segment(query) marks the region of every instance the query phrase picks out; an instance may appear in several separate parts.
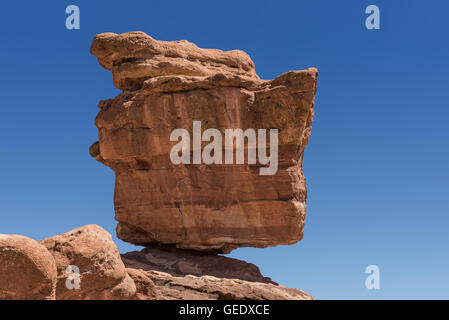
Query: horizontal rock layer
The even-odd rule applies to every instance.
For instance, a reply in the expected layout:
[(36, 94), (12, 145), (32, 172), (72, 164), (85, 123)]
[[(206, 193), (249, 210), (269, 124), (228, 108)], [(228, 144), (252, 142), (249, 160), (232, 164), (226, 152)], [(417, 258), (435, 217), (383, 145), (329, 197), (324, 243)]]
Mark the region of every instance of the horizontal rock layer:
[(173, 75), (198, 76), (208, 76), (217, 73), (233, 74), (257, 78), (253, 62), (245, 52), (238, 50), (225, 52), (214, 49), (200, 49), (194, 44), (187, 41), (175, 41), (171, 42), (155, 40), (143, 32), (129, 32), (120, 35), (109, 33), (104, 33), (96, 36), (91, 48), (91, 53), (96, 56), (103, 67), (112, 71), (116, 87), (122, 90), (131, 90), (140, 87), (145, 79), (162, 76)]
[(207, 255), (194, 252), (174, 249), (168, 250), (152, 247), (148, 247), (139, 252), (130, 252), (122, 255), (123, 262), (129, 270), (137, 270), (152, 282), (157, 292), (156, 299), (161, 300), (218, 300), (307, 300), (314, 299), (311, 295), (302, 291), (277, 284), (269, 278), (262, 275), (257, 266), (243, 261), (218, 255)]
[(147, 271), (158, 271), (168, 273), (173, 276), (180, 277), (188, 275), (199, 276), (209, 275), (219, 278), (233, 278), (247, 281), (276, 284), (271, 279), (262, 275), (258, 267), (253, 264), (243, 261), (219, 255), (204, 255), (193, 251), (177, 250), (165, 250), (153, 247), (148, 247), (139, 252), (135, 251), (122, 254), (122, 259), (125, 265), (129, 268), (141, 269)]
[(182, 277), (176, 277), (164, 272), (154, 271), (145, 271), (145, 275), (153, 281), (158, 293), (157, 300), (314, 300), (312, 296), (300, 290), (290, 288), (280, 285), (245, 281), (237, 279), (219, 278), (211, 276), (200, 276), (200, 277), (189, 275)]

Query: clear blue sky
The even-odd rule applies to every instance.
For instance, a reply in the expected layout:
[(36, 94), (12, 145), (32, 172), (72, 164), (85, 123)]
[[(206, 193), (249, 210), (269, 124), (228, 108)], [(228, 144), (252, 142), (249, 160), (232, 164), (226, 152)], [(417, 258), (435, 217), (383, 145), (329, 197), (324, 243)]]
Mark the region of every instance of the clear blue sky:
[[(286, 71), (317, 67), (320, 73), (316, 101), (316, 116), (309, 145), (305, 152), (304, 171), (307, 178), (309, 197), (304, 240), (295, 245), (261, 249), (238, 249), (231, 255), (257, 264), (266, 275), (285, 285), (302, 289), (321, 299), (449, 298), (449, 173), (448, 166), (449, 144), (449, 57), (448, 26), (449, 2), (416, 0), (330, 1), (77, 1), (2, 1), (0, 5), (1, 59), (0, 88), (0, 157), (0, 233), (17, 233), (40, 239), (91, 223), (100, 225), (116, 236), (113, 203), (114, 173), (89, 156), (88, 148), (98, 137), (94, 124), (98, 101), (118, 94), (112, 83), (110, 72), (101, 68), (88, 50), (96, 33), (141, 30), (160, 40), (189, 40), (204, 48), (242, 49), (251, 56), (261, 77), (268, 80)], [(365, 27), (365, 7), (370, 4), (379, 5), (381, 12), (381, 31), (368, 31)], [(365, 289), (365, 267), (372, 264), (380, 266), (381, 288), (378, 292)], [(81, 30), (65, 29), (65, 7), (71, 4), (79, 5), (81, 12)], [(121, 251), (126, 252), (136, 248), (115, 238)]]

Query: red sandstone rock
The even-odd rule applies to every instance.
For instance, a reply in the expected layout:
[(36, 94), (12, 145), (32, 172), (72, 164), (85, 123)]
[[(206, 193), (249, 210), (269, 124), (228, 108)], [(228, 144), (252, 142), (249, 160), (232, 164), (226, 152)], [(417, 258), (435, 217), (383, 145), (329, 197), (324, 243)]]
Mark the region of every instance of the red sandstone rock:
[[(55, 236), (39, 242), (48, 249), (53, 256), (57, 266), (58, 272), (58, 280), (56, 288), (56, 300), (94, 299), (130, 299), (136, 294), (136, 288), (134, 282), (128, 274), (122, 261), (117, 247), (113, 241), (111, 236), (107, 231), (96, 225), (89, 225), (75, 229), (64, 234)], [(67, 267), (73, 265), (79, 269), (79, 289), (67, 287), (67, 278), (74, 275), (71, 273), (67, 273)]]
[[(42, 245), (26, 237), (14, 235), (0, 235), (0, 299), (50, 299), (65, 300), (79, 299), (162, 300), (180, 299), (184, 300), (197, 299), (258, 300), (313, 299), (310, 295), (302, 291), (278, 285), (269, 278), (262, 276), (257, 266), (239, 260), (221, 256), (203, 254), (174, 249), (168, 251), (157, 248), (147, 248), (139, 252), (124, 253), (122, 262), (109, 233), (95, 225), (89, 225), (64, 234), (41, 240)], [(65, 271), (69, 264), (79, 267), (80, 275), (79, 290), (75, 289), (69, 290), (66, 285), (68, 275)]]
[(158, 300), (313, 300), (312, 296), (300, 290), (289, 288), (279, 285), (256, 282), (252, 282), (235, 279), (218, 278), (210, 276), (204, 276), (198, 277), (190, 275), (182, 277), (175, 277), (167, 273), (156, 271), (146, 271), (145, 273), (154, 283), (157, 289), (158, 295)]
[[(258, 267), (247, 262), (223, 256), (204, 254), (196, 252), (175, 249), (165, 250), (153, 247), (148, 247), (139, 252), (129, 252), (122, 255), (122, 259), (129, 273), (136, 283), (138, 293), (143, 292), (139, 297), (144, 300), (153, 292), (157, 292), (157, 299), (162, 300), (181, 299), (179, 300), (200, 299), (213, 300), (217, 299), (238, 300), (242, 299), (269, 300), (280, 300), (313, 299), (309, 294), (299, 290), (279, 285), (261, 274)], [(147, 287), (151, 288), (149, 293), (144, 291)], [(146, 280), (141, 280), (143, 274)]]
[[(116, 172), (115, 206), (118, 237), (125, 241), (141, 245), (155, 244), (199, 251), (227, 252), (242, 246), (264, 247), (298, 242), (303, 235), (307, 193), (302, 168), (304, 150), (308, 142), (314, 113), (313, 108), (316, 88), (317, 70), (290, 71), (270, 81), (262, 80), (256, 75), (253, 62), (244, 52), (236, 50), (225, 52), (219, 50), (201, 49), (186, 41), (167, 42), (155, 40), (140, 31), (118, 35), (109, 33), (98, 35), (93, 42), (91, 50), (102, 66), (112, 71), (115, 86), (125, 91), (113, 99), (100, 102), (100, 111), (95, 122), (99, 130), (99, 141), (90, 148), (90, 154)], [(192, 121), (201, 121), (204, 130), (211, 128), (217, 129), (224, 135), (226, 129), (279, 129), (279, 161), (277, 173), (271, 176), (260, 176), (260, 164), (173, 164), (170, 159), (170, 150), (177, 142), (170, 142), (170, 133), (177, 128), (184, 128), (192, 134)]]
[(0, 300), (54, 300), (57, 276), (55, 260), (45, 247), (33, 240), (24, 236), (18, 235), (6, 235), (0, 234)]
[(153, 282), (146, 274), (143, 270), (130, 268), (126, 268), (127, 273), (133, 280), (136, 286), (136, 293), (133, 299), (136, 300), (157, 300), (157, 290)]
[(147, 271), (158, 271), (168, 273), (174, 276), (180, 277), (188, 275), (201, 276), (207, 275), (219, 278), (230, 278), (248, 281), (275, 284), (271, 279), (262, 275), (258, 267), (253, 264), (236, 259), (218, 255), (206, 255), (191, 251), (179, 250), (165, 250), (153, 247), (149, 247), (139, 251), (129, 252), (122, 255), (122, 259), (126, 267), (130, 268), (141, 269)]
[(96, 56), (103, 67), (112, 71), (115, 86), (122, 90), (130, 90), (141, 87), (145, 80), (153, 77), (179, 75), (192, 76), (209, 76), (217, 73), (234, 74), (257, 78), (253, 62), (245, 52), (238, 50), (225, 52), (213, 49), (200, 49), (194, 44), (187, 41), (157, 41), (142, 32), (129, 32), (119, 35), (112, 33), (104, 33), (96, 36), (91, 48), (91, 53)]

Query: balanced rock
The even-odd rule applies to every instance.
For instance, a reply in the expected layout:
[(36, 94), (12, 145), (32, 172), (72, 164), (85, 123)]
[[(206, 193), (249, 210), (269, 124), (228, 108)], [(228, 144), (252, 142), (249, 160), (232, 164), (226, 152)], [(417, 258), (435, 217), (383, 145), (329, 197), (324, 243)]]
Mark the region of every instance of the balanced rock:
[(40, 243), (48, 249), (56, 262), (58, 273), (58, 279), (56, 287), (56, 296), (57, 300), (75, 300), (84, 299), (88, 300), (107, 299), (132, 299), (136, 292), (136, 287), (134, 282), (128, 274), (122, 261), (117, 247), (113, 241), (111, 236), (107, 231), (96, 225), (87, 225), (61, 235), (57, 235), (40, 241)]
[(6, 235), (0, 234), (0, 300), (54, 300), (57, 277), (56, 264), (54, 258), (46, 248), (35, 241), (27, 237), (19, 235)]
[[(157, 244), (163, 246), (197, 251), (226, 253), (243, 246), (262, 247), (295, 243), (303, 237), (307, 191), (302, 169), (304, 151), (309, 139), (314, 113), (314, 98), (316, 90), (317, 70), (290, 71), (272, 80), (261, 80), (256, 74), (254, 64), (247, 54), (240, 50), (226, 51), (199, 48), (188, 41), (160, 42), (141, 32), (130, 32), (119, 35), (108, 33), (96, 35), (90, 52), (97, 57), (101, 66), (112, 71), (115, 86), (124, 91), (116, 97), (99, 103), (100, 110), (95, 121), (99, 134), (99, 141), (91, 145), (90, 152), (94, 158), (113, 169), (116, 175), (114, 202), (117, 222), (117, 236), (124, 241), (139, 245)], [(232, 146), (224, 144), (228, 131), (249, 133), (241, 145), (230, 135)], [(170, 139), (175, 129), (181, 129), (193, 138), (193, 143)], [(214, 133), (213, 163), (204, 158), (211, 139), (206, 133)], [(173, 148), (182, 143), (182, 162), (173, 161)], [(246, 130), (251, 130), (258, 135), (256, 151), (255, 138)], [(239, 162), (238, 154), (241, 150), (245, 158)], [(224, 156), (230, 149), (231, 155), (229, 162)], [(252, 162), (250, 154), (260, 160)], [(217, 132), (223, 143), (219, 144)]]

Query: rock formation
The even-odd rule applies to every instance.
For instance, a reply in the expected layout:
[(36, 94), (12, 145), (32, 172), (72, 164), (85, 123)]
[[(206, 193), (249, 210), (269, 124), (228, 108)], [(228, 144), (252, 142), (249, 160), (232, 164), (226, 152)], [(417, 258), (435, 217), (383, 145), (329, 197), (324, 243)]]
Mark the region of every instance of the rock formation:
[(143, 270), (130, 268), (126, 268), (127, 273), (133, 280), (135, 284), (136, 289), (136, 293), (132, 300), (156, 300), (158, 297), (156, 288), (152, 280), (147, 276)]
[(130, 252), (122, 255), (123, 263), (131, 270), (138, 270), (154, 283), (158, 300), (189, 300), (193, 299), (210, 300), (224, 299), (229, 300), (295, 300), (314, 299), (310, 295), (302, 291), (279, 285), (269, 278), (262, 275), (258, 267), (252, 264), (239, 260), (218, 255), (204, 255), (199, 253), (180, 250), (164, 250), (150, 247), (138, 252)]
[[(131, 252), (123, 255), (123, 263), (119, 253), (108, 232), (96, 225), (89, 225), (37, 242), (26, 237), (15, 235), (0, 235), (0, 299), (21, 300), (25, 299), (48, 300), (108, 300), (112, 299), (131, 300), (204, 299), (208, 300), (223, 299), (233, 300), (250, 299), (264, 300), (269, 299), (292, 299), (296, 300), (313, 299), (310, 295), (302, 291), (278, 285), (269, 278), (263, 277), (257, 267), (246, 262), (221, 256), (201, 255), (196, 252), (188, 252), (177, 250), (166, 251), (155, 248), (147, 248), (139, 252)], [(77, 278), (71, 278), (74, 269), (79, 272)], [(71, 272), (67, 272), (67, 267), (71, 267)]]
[[(0, 299), (53, 299), (60, 300), (83, 299), (159, 300), (172, 299), (314, 299), (308, 294), (299, 290), (285, 287), (262, 275), (255, 265), (219, 255), (244, 246), (262, 247), (294, 243), (302, 239), (306, 207), (306, 187), (302, 169), (303, 154), (310, 135), (318, 70), (290, 71), (270, 81), (260, 79), (256, 74), (254, 64), (246, 53), (236, 50), (226, 52), (210, 49), (202, 49), (186, 41), (163, 42), (155, 40), (141, 32), (131, 32), (120, 35), (109, 33), (97, 35), (90, 49), (101, 65), (112, 72), (114, 85), (123, 92), (116, 97), (99, 103), (100, 110), (95, 120), (100, 140), (91, 146), (90, 153), (97, 160), (113, 169), (117, 175), (114, 199), (118, 238), (147, 247), (141, 251), (127, 253), (121, 256), (109, 233), (95, 225), (88, 225), (38, 242), (19, 235), (0, 235)], [(181, 142), (172, 139), (172, 133), (181, 130)], [(182, 154), (182, 161), (172, 160), (178, 156)], [(173, 153), (173, 148), (180, 145), (181, 149)], [(233, 140), (239, 131), (244, 135)]]
[(154, 283), (157, 290), (157, 300), (313, 300), (312, 296), (300, 290), (285, 287), (281, 285), (245, 281), (231, 278), (220, 278), (209, 276), (202, 276), (200, 277), (189, 275), (182, 277), (175, 277), (167, 273), (156, 271), (146, 271), (145, 273)]
[[(131, 32), (119, 35), (107, 33), (96, 36), (90, 52), (97, 57), (101, 66), (112, 71), (114, 85), (124, 92), (116, 97), (99, 103), (100, 110), (95, 122), (99, 132), (99, 140), (90, 147), (91, 155), (115, 171), (116, 181), (114, 201), (117, 221), (117, 235), (121, 240), (140, 245), (157, 245), (198, 251), (225, 253), (242, 246), (263, 247), (294, 243), (302, 239), (306, 207), (306, 185), (302, 170), (302, 158), (310, 135), (316, 86), (317, 70), (290, 71), (270, 81), (262, 80), (256, 74), (254, 64), (247, 54), (239, 50), (227, 51), (200, 48), (186, 41), (158, 41), (141, 32)], [(225, 164), (216, 163), (172, 164), (169, 151), (178, 143), (170, 140), (171, 131), (180, 127), (193, 133), (193, 121), (201, 121), (202, 130), (217, 129), (224, 135), (226, 129), (278, 129), (278, 171), (273, 175), (260, 175), (261, 163)], [(191, 145), (192, 152), (209, 144), (203, 141), (200, 146)], [(251, 149), (244, 146), (245, 156)], [(271, 139), (265, 151), (271, 148)]]
[(57, 277), (55, 260), (45, 247), (41, 245), (37, 242), (27, 237), (19, 235), (6, 235), (0, 234), (0, 300), (55, 300), (55, 290)]
[(129, 252), (122, 255), (122, 259), (127, 267), (131, 268), (142, 269), (146, 271), (158, 271), (168, 273), (176, 277), (182, 277), (187, 275), (202, 276), (207, 275), (219, 278), (233, 278), (248, 281), (275, 284), (272, 279), (262, 276), (258, 267), (253, 264), (239, 260), (218, 255), (206, 255), (191, 251), (179, 250), (164, 250), (152, 247), (148, 247), (139, 252)]
[[(58, 300), (101, 299), (130, 299), (136, 294), (136, 288), (134, 282), (128, 274), (120, 257), (118, 249), (109, 233), (97, 225), (89, 225), (75, 229), (64, 234), (55, 236), (39, 242), (46, 247), (53, 256), (56, 263), (58, 274), (58, 280), (56, 290), (56, 295)], [(67, 278), (73, 275), (73, 270), (66, 270), (70, 266), (77, 266), (79, 273), (79, 283), (83, 283), (78, 290), (72, 286), (66, 286)]]

